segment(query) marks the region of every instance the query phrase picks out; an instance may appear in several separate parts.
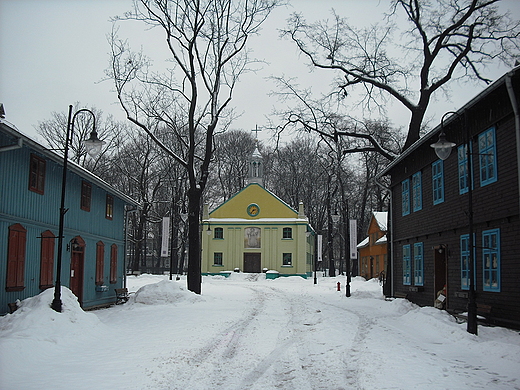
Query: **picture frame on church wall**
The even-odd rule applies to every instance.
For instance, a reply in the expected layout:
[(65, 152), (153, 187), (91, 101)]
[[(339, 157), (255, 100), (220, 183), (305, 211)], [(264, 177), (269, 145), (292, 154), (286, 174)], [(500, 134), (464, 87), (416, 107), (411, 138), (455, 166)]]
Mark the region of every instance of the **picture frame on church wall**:
[(244, 229), (244, 246), (245, 248), (250, 249), (261, 248), (261, 229), (257, 227), (248, 227)]

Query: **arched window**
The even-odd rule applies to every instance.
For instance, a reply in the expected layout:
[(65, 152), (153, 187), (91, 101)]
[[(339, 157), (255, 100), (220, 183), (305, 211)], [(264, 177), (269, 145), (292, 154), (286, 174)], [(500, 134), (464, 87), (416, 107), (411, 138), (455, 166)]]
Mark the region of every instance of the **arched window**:
[(214, 229), (214, 238), (217, 239), (223, 239), (223, 228), (218, 227)]

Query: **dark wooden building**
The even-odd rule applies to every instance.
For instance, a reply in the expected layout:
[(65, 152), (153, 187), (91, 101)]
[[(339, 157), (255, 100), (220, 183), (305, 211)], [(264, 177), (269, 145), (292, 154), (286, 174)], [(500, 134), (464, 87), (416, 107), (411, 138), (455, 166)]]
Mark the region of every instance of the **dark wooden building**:
[[(520, 66), (506, 74), (461, 108), (450, 115), (445, 115), (438, 126), (414, 144), (388, 166), (382, 174), (391, 176), (391, 260), (388, 269), (392, 276), (391, 295), (404, 297), (421, 306), (434, 306), (455, 312), (467, 312), (470, 252), (469, 244), (470, 210), (473, 210), (473, 242), (474, 281), (477, 305), (487, 306), (489, 319), (497, 324), (520, 327), (520, 198), (519, 194), (520, 126), (518, 102), (520, 98)], [(430, 145), (438, 140), (442, 127), (448, 141), (455, 143), (450, 156), (444, 161), (439, 159)], [(466, 148), (468, 138), (470, 147), (469, 163)], [(447, 298), (438, 299), (440, 293)], [(470, 193), (473, 201), (470, 207)], [(471, 192), (468, 184), (472, 181)]]

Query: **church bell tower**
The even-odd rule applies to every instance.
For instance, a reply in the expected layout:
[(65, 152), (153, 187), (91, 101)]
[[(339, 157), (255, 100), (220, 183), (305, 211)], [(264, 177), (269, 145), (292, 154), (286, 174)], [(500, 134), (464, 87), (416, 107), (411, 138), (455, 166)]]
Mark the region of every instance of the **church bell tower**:
[(249, 167), (247, 182), (248, 184), (255, 183), (259, 184), (259, 185), (263, 186), (263, 159), (258, 149), (258, 146), (256, 145), (252, 156), (248, 159)]

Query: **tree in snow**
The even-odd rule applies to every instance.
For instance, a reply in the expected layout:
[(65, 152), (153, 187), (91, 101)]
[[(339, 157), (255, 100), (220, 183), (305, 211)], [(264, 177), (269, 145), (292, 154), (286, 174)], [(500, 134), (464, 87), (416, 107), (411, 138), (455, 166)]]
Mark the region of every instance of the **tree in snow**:
[[(411, 113), (404, 150), (419, 139), (426, 111), (435, 93), (447, 87), (451, 80), (470, 79), (491, 83), (485, 75), (485, 67), (500, 61), (512, 66), (519, 51), (520, 22), (511, 20), (507, 13), (501, 13), (495, 0), (393, 0), (390, 12), (383, 23), (359, 29), (350, 24), (347, 19), (333, 12), (332, 21), (320, 21), (308, 24), (300, 14), (293, 14), (283, 34), (290, 38), (313, 66), (338, 72), (340, 76), (336, 85), (336, 92), (340, 97), (353, 96), (355, 91), (360, 91), (360, 105), (371, 111), (375, 107), (384, 111), (384, 105), (390, 96), (401, 104)], [(409, 24), (397, 26), (397, 17), (404, 17)]]
[[(169, 68), (164, 71), (153, 71), (151, 61), (141, 52), (132, 51), (127, 42), (119, 38), (115, 28), (109, 38), (111, 47), (110, 66), (106, 73), (113, 80), (120, 104), (129, 120), (148, 135), (162, 151), (186, 170), (188, 179), (188, 225), (189, 247), (188, 270), (188, 289), (196, 293), (201, 293), (201, 271), (199, 222), (201, 207), (201, 198), (207, 183), (214, 146), (214, 135), (225, 130), (231, 118), (229, 109), (233, 91), (240, 75), (249, 70), (252, 61), (248, 55), (246, 44), (249, 36), (258, 32), (261, 25), (277, 4), (277, 0), (135, 0), (133, 10), (118, 20), (134, 20), (143, 22), (151, 28), (161, 29), (170, 59)], [(155, 133), (159, 127), (167, 129), (181, 147), (179, 151), (171, 150)]]

